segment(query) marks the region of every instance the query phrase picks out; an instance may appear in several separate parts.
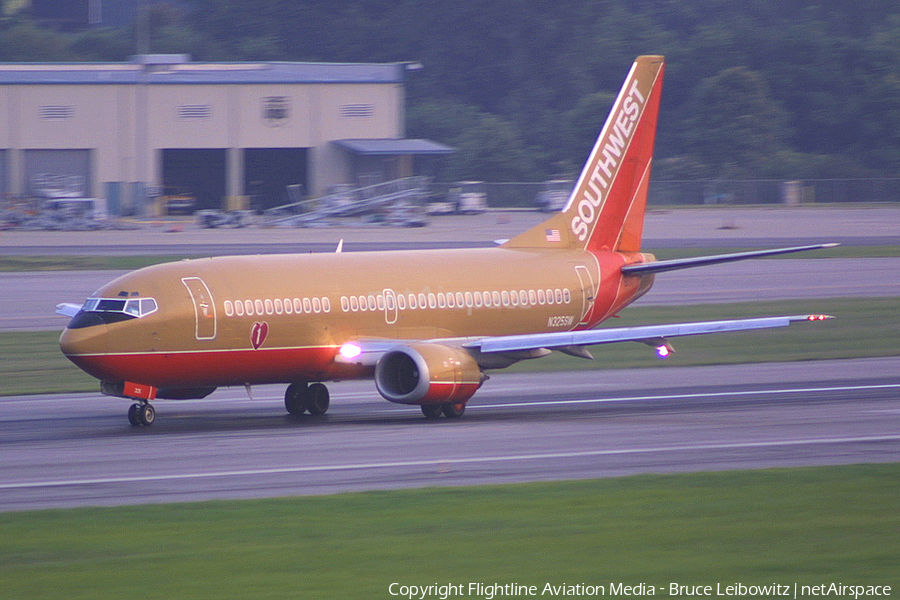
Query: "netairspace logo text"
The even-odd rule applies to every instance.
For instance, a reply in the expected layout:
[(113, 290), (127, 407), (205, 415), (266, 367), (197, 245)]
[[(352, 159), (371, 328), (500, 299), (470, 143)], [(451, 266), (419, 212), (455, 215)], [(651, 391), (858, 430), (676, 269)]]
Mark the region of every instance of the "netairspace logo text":
[(555, 597), (646, 596), (683, 597), (760, 598), (783, 597), (796, 599), (821, 597), (846, 598), (891, 597), (891, 586), (877, 585), (849, 585), (841, 583), (825, 583), (809, 585), (792, 582), (788, 584), (776, 583), (760, 585), (749, 585), (741, 583), (719, 583), (712, 585), (688, 585), (681, 583), (670, 583), (664, 586), (656, 586), (645, 583), (629, 584), (622, 583), (592, 584), (545, 583), (540, 585), (486, 583), (410, 585), (394, 582), (389, 585), (388, 591), (391, 597), (404, 598), (408, 600), (446, 600), (457, 597), (477, 598), (487, 600), (509, 597), (521, 598), (534, 596)]

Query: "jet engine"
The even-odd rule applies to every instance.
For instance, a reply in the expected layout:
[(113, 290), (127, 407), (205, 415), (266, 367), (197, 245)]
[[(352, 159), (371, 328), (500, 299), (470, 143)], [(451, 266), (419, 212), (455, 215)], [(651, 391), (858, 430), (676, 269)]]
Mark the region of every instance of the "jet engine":
[(486, 378), (471, 355), (463, 349), (436, 344), (399, 345), (385, 353), (376, 364), (375, 380), (378, 391), (386, 399), (392, 402), (412, 405), (464, 403), (476, 392)]

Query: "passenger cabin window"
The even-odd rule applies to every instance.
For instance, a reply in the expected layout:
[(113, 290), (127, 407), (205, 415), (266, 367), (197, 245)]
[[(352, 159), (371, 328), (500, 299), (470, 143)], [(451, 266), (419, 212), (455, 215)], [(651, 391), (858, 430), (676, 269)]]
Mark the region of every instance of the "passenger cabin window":
[(68, 325), (69, 329), (83, 328), (103, 324), (108, 324), (143, 317), (157, 311), (158, 307), (157, 302), (151, 298), (90, 298), (85, 301), (80, 311), (72, 319)]

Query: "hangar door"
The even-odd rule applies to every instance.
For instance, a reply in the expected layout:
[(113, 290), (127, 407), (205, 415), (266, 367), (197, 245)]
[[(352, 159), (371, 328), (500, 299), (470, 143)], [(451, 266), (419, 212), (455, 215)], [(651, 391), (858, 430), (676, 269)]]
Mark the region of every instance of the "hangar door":
[(287, 193), (287, 185), (301, 185), (304, 192), (308, 194), (307, 177), (307, 158), (308, 150), (304, 148), (249, 148), (244, 150), (244, 177), (246, 193), (250, 198), (250, 208), (257, 210), (275, 207), (292, 202)]
[(50, 198), (72, 198), (91, 197), (92, 193), (90, 159), (90, 150), (26, 150), (24, 154), (25, 160), (25, 187), (26, 194), (33, 197)]
[(162, 149), (162, 182), (164, 194), (192, 194), (196, 199), (196, 209), (221, 209), (226, 192), (226, 149)]

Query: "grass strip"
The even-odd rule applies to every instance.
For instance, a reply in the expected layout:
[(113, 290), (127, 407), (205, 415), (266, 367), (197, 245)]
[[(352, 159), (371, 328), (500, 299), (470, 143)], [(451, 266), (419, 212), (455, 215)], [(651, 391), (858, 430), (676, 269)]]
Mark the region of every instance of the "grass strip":
[(69, 362), (61, 352), (58, 344), (60, 331), (22, 332), (0, 332), (0, 395), (15, 395), (85, 391), (99, 391), (99, 385), (97, 380), (86, 374)]
[(24, 256), (4, 255), (0, 257), (0, 271), (11, 272), (98, 270), (131, 270), (162, 263), (180, 260), (187, 256), (118, 256), (56, 255)]
[(692, 585), (819, 585), (833, 582), (851, 585), (892, 585), (892, 596), (900, 589), (900, 513), (895, 509), (900, 483), (900, 464), (627, 477), (573, 482), (359, 493), (334, 496), (0, 514), (0, 584), (4, 597), (79, 600), (135, 598), (164, 599), (279, 598), (353, 599), (390, 598), (389, 585), (463, 584), (466, 598), (489, 598), (469, 591), (468, 583), (535, 585), (540, 592), (547, 585), (602, 585), (643, 583), (656, 588), (655, 596), (669, 596), (670, 582)]
[(676, 352), (664, 361), (656, 359), (653, 349), (641, 343), (609, 344), (590, 348), (594, 361), (580, 360), (556, 353), (536, 361), (522, 361), (508, 370), (571, 370), (682, 366), (856, 358), (900, 355), (896, 340), (900, 338), (900, 297), (881, 298), (804, 299), (681, 306), (632, 306), (622, 311), (621, 317), (608, 320), (603, 327), (625, 327), (642, 325), (803, 314), (830, 314), (837, 318), (822, 322), (793, 324), (786, 328), (683, 337), (670, 340)]
[[(689, 366), (693, 365), (896, 356), (900, 351), (896, 341), (900, 336), (900, 298), (849, 298), (845, 299), (813, 299), (665, 307), (631, 307), (622, 312), (622, 317), (606, 322), (609, 327), (811, 313), (829, 313), (839, 318), (820, 323), (798, 323), (786, 328), (680, 338), (671, 340), (677, 352), (665, 361), (657, 360), (652, 349), (641, 343), (620, 343), (593, 347), (594, 362), (554, 353), (540, 360), (522, 361), (508, 371), (542, 371)], [(94, 391), (98, 389), (97, 381), (80, 371), (58, 351), (59, 331), (47, 332), (0, 332), (0, 395)]]

